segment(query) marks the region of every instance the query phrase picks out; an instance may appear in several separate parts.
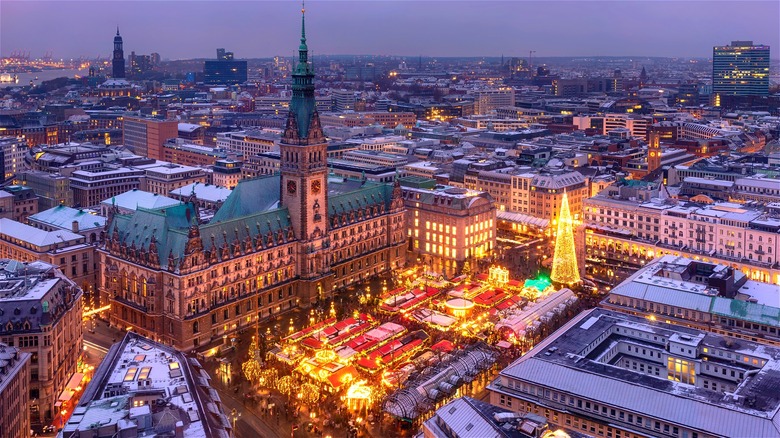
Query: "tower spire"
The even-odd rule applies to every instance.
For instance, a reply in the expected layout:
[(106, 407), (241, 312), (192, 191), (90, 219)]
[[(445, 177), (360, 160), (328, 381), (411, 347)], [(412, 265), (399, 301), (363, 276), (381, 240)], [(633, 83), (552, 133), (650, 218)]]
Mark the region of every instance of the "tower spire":
[(117, 31), (116, 35), (119, 36), (120, 34), (119, 30), (119, 26), (117, 26)]
[(304, 44), (306, 43), (305, 26), (305, 2), (306, 1), (302, 0), (302, 8), (301, 10), (302, 14), (302, 18), (301, 39), (301, 43)]

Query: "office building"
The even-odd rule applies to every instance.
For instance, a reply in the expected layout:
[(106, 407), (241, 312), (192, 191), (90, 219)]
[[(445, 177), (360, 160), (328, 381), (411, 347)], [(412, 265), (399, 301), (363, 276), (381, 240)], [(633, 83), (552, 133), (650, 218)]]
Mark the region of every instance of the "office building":
[(178, 138), (167, 140), (163, 147), (163, 159), (168, 162), (186, 166), (201, 167), (206, 167), (213, 166), (219, 160), (228, 158), (229, 153), (224, 149), (190, 143)]
[(4, 436), (25, 438), (30, 436), (30, 417), (28, 409), (29, 399), (30, 367), (30, 359), (31, 355), (5, 343), (0, 342), (0, 392), (0, 430)]
[(297, 65), (293, 73), (292, 98), (280, 146), (280, 172), (274, 175), (240, 181), (208, 223), (199, 223), (196, 205), (188, 203), (157, 209), (139, 209), (131, 214), (110, 213), (106, 247), (101, 249), (101, 266), (107, 273), (100, 285), (102, 294), (111, 302), (110, 321), (113, 326), (127, 327), (181, 351), (222, 343), (231, 334), (252, 326), (260, 320), (298, 306), (305, 307), (332, 295), (334, 290), (405, 265), (404, 206), (399, 185), (329, 177), (326, 164), (327, 144), (320, 125), (314, 97), (314, 73), (309, 62), (305, 34), (302, 34)]
[(22, 172), (19, 176), (19, 180), (22, 185), (33, 190), (38, 198), (39, 208), (41, 210), (52, 208), (58, 205), (73, 205), (73, 193), (70, 189), (70, 179), (57, 173), (53, 173), (31, 170)]
[(144, 177), (139, 188), (144, 191), (164, 196), (176, 189), (196, 182), (205, 183), (208, 178), (206, 171), (201, 168), (157, 161), (155, 164), (146, 166), (138, 166), (144, 169)]
[(526, 167), (513, 169), (482, 170), (478, 167), (473, 166), (464, 173), (464, 186), (469, 189), (487, 192), (492, 196), (499, 210), (526, 214), (537, 218), (555, 221), (559, 214), (564, 191), (568, 196), (571, 214), (576, 219), (581, 217), (583, 200), (589, 196), (589, 184), (585, 177), (578, 171), (574, 170), (545, 168), (536, 170)]
[(168, 195), (169, 197), (183, 202), (192, 200), (199, 209), (203, 209), (216, 211), (228, 197), (232, 193), (231, 189), (211, 184), (194, 183), (171, 191)]
[(441, 271), (441, 267), (450, 273), (461, 266), (464, 261), (489, 256), (495, 247), (496, 208), (488, 194), (472, 190), (453, 187), (437, 186), (433, 180), (413, 176), (409, 176), (401, 179), (403, 198), (407, 210), (406, 223), (408, 249), (416, 254), (430, 256), (435, 263), (434, 270)]
[(236, 436), (224, 405), (211, 385), (209, 375), (198, 361), (174, 349), (129, 332), (117, 343), (112, 346), (98, 368), (61, 433), (62, 438), (105, 437), (128, 437), (163, 436), (175, 438), (225, 438)]
[(61, 169), (79, 167), (85, 163), (93, 164), (100, 159), (103, 155), (111, 152), (111, 149), (103, 145), (96, 145), (88, 143), (82, 143), (69, 142), (67, 143), (61, 143), (48, 146), (37, 145), (30, 148), (24, 159), (31, 170), (36, 171), (42, 171), (50, 173), (61, 173)]
[(498, 108), (515, 107), (515, 90), (510, 87), (500, 87), (502, 88), (487, 89), (471, 90), (466, 94), (474, 99), (474, 109), (473, 114), (480, 115), (495, 113)]
[(134, 154), (157, 160), (164, 160), (163, 153), (163, 146), (168, 140), (177, 138), (178, 134), (178, 122), (174, 120), (167, 120), (128, 116), (124, 118), (123, 127), (123, 133), (124, 143)]
[(652, 117), (632, 114), (609, 113), (601, 115), (578, 115), (573, 117), (572, 123), (580, 130), (593, 129), (599, 134), (606, 135), (613, 131), (624, 129), (628, 130), (629, 136), (644, 140), (648, 139), (648, 131), (653, 122)]
[(206, 60), (204, 64), (204, 82), (207, 84), (222, 84), (226, 85), (237, 84), (241, 84), (247, 81), (247, 61), (242, 61), (234, 60), (233, 52), (227, 52), (223, 49), (217, 49), (217, 60)]
[(365, 127), (378, 124), (383, 126), (384, 128), (393, 129), (400, 125), (410, 129), (414, 126), (416, 119), (415, 113), (409, 112), (397, 112), (373, 111), (371, 112), (333, 113), (326, 113), (321, 115), (321, 121), (323, 126), (342, 126), (350, 128), (359, 127)]
[(770, 215), (770, 211), (764, 207), (724, 202), (713, 202), (700, 198), (703, 202), (678, 201), (670, 198), (668, 190), (655, 184), (642, 184), (628, 182), (612, 185), (597, 195), (583, 201), (587, 265), (590, 272), (617, 276), (614, 280), (621, 280), (654, 258), (664, 255), (682, 256), (699, 259), (705, 262), (725, 265), (740, 271), (752, 280), (780, 285), (780, 269), (777, 264), (777, 255), (780, 250), (780, 220)]
[(16, 137), (0, 137), (0, 153), (2, 154), (3, 170), (3, 181), (14, 177), (24, 169), (24, 158), (29, 149), (24, 139)]
[(140, 169), (121, 167), (103, 167), (92, 170), (77, 170), (72, 173), (70, 179), (70, 186), (73, 194), (74, 207), (87, 208), (96, 206), (103, 200), (140, 187), (144, 171)]
[(130, 67), (129, 72), (129, 78), (138, 78), (145, 74), (153, 69), (154, 65), (152, 61), (151, 55), (138, 55), (133, 51), (132, 51), (129, 58)]
[(333, 100), (333, 110), (337, 112), (354, 111), (356, 102), (355, 93), (353, 90), (338, 89), (331, 91), (331, 95)]
[(56, 266), (87, 293), (91, 293), (98, 279), (97, 262), (94, 246), (88, 245), (88, 238), (65, 229), (50, 231), (41, 229), (2, 217), (0, 221), (0, 258), (7, 258), (25, 262), (40, 261), (51, 264)]
[(38, 422), (53, 421), (61, 411), (80, 382), (83, 375), (77, 374), (77, 366), (82, 354), (82, 290), (53, 264), (35, 260), (24, 262), (8, 258), (4, 253), (0, 264), (0, 279), (4, 287), (0, 293), (0, 342), (30, 355), (29, 374), (29, 389), (24, 396), (25, 400), (29, 397), (29, 404), (18, 406), (23, 416), (29, 408), (30, 415)]
[(123, 41), (121, 35), (120, 37), (119, 29), (117, 26), (117, 32), (114, 38), (114, 46), (112, 60), (112, 77), (115, 79), (121, 79), (125, 78), (125, 61), (123, 53)]
[(10, 216), (13, 220), (26, 223), (28, 216), (32, 215), (38, 212), (39, 210), (38, 198), (33, 190), (27, 187), (16, 185), (11, 185), (5, 187), (2, 191), (12, 196), (12, 215)]
[(742, 339), (738, 340), (690, 328), (597, 308), (581, 313), (509, 366), (488, 386), (491, 404), (518, 412), (527, 412), (545, 416), (553, 423), (594, 436), (620, 438), (659, 436), (698, 438), (779, 436), (780, 402), (776, 389), (779, 383), (780, 349)]
[(730, 95), (743, 96), (755, 95), (762, 96), (767, 96), (769, 92), (770, 47), (765, 45), (756, 45), (751, 41), (732, 41), (730, 46), (713, 46), (713, 69), (712, 73), (713, 85), (713, 94), (724, 96)]
[(181, 204), (181, 201), (162, 195), (137, 189), (133, 189), (126, 192), (105, 199), (100, 202), (100, 209), (101, 215), (108, 217), (112, 209), (115, 213), (122, 214), (131, 214), (139, 209), (158, 209), (175, 206)]
[(217, 160), (212, 168), (212, 183), (215, 185), (225, 187), (232, 190), (242, 178), (242, 162), (228, 159), (223, 159), (221, 160)]
[(249, 129), (242, 131), (221, 133), (217, 135), (216, 147), (245, 157), (250, 157), (276, 149), (278, 150), (278, 144), (281, 138), (280, 134), (276, 131), (257, 129)]
[(608, 309), (696, 328), (731, 337), (780, 346), (780, 302), (778, 298), (778, 285), (751, 280), (740, 271), (725, 265), (703, 262), (695, 259), (666, 255), (642, 268), (611, 290), (608, 296), (602, 301), (601, 306)]

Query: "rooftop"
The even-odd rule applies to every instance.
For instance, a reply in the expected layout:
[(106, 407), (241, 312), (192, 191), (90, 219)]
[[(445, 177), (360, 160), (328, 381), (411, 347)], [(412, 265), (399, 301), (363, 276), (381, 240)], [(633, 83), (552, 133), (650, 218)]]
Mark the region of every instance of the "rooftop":
[[(465, 437), (528, 438), (542, 435), (550, 426), (545, 418), (534, 414), (523, 414), (515, 412), (465, 396), (455, 399), (437, 409), (433, 417), (424, 423), (423, 427), (436, 438)], [(587, 436), (573, 431), (566, 431), (566, 435), (572, 438)]]
[[(777, 436), (780, 432), (780, 394), (775, 390), (780, 383), (780, 349), (744, 340), (736, 340), (697, 330), (597, 308), (580, 314), (553, 335), (501, 372), (501, 377), (489, 385), (491, 390), (516, 394), (522, 393), (516, 384), (511, 389), (505, 385), (506, 379), (518, 380), (554, 389), (565, 394), (572, 394), (629, 412), (660, 419), (714, 436)], [(676, 339), (697, 340), (699, 348), (691, 359), (682, 358), (698, 365), (696, 370), (698, 378), (700, 361), (731, 363), (746, 372), (733, 392), (725, 393), (667, 378), (666, 367), (667, 357), (680, 358), (681, 352), (672, 349)], [(656, 376), (622, 367), (617, 362), (623, 353), (613, 354), (621, 344), (636, 344), (659, 354), (658, 363), (664, 372)]]
[(216, 185), (199, 183), (195, 182), (171, 191), (168, 193), (174, 196), (187, 197), (194, 194), (197, 199), (212, 202), (223, 202), (232, 193), (232, 189)]
[(28, 217), (29, 221), (45, 224), (54, 227), (62, 229), (71, 230), (73, 222), (78, 222), (78, 230), (86, 230), (90, 229), (101, 228), (105, 226), (106, 218), (95, 214), (86, 210), (73, 208), (63, 205), (60, 205)]
[(64, 246), (68, 246), (83, 243), (85, 238), (80, 235), (67, 230), (45, 231), (33, 227), (7, 218), (0, 218), (0, 234), (16, 240), (20, 242), (24, 242), (37, 247), (44, 247), (56, 244)]
[[(690, 310), (710, 313), (772, 326), (780, 327), (780, 301), (778, 297), (778, 286), (748, 279), (742, 272), (723, 265), (717, 265), (694, 260), (687, 258), (667, 255), (638, 271), (610, 291), (610, 296), (618, 296), (648, 301)], [(731, 278), (732, 290), (723, 290), (723, 280)]]
[(7, 332), (23, 331), (28, 332), (37, 330), (42, 326), (51, 324), (71, 309), (73, 304), (80, 298), (81, 291), (54, 266), (39, 261), (24, 263), (14, 260), (0, 259), (0, 330)]
[(203, 437), (227, 438), (230, 434), (230, 425), (219, 397), (210, 385), (210, 378), (196, 359), (188, 357), (176, 350), (129, 332), (121, 341), (112, 346), (87, 387), (72, 416), (63, 429), (63, 437), (78, 437), (79, 433), (98, 428), (104, 431), (111, 429), (116, 433), (126, 429), (137, 429), (137, 436), (150, 436), (171, 435), (179, 427), (188, 438)]
[(178, 205), (182, 202), (177, 200), (153, 193), (147, 192), (137, 189), (133, 189), (108, 199), (102, 201), (101, 205), (110, 206), (116, 205), (118, 208), (126, 210), (135, 210), (139, 208), (155, 209)]

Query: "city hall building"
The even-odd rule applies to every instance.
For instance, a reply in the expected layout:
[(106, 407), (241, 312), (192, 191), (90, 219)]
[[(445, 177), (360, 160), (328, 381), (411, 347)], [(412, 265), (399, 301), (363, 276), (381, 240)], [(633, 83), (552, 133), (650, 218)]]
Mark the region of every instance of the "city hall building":
[(208, 223), (200, 223), (196, 207), (192, 202), (156, 209), (140, 208), (130, 214), (110, 213), (101, 260), (102, 278), (100, 289), (103, 299), (111, 303), (110, 320), (112, 325), (133, 330), (138, 333), (183, 351), (207, 345), (262, 319), (297, 306), (307, 306), (331, 295), (334, 290), (403, 265), (405, 261), (404, 204), (399, 181), (389, 184), (330, 176), (326, 161), (327, 143), (321, 127), (314, 97), (314, 74), (309, 60), (304, 30), (301, 39), (298, 64), (293, 74), (293, 94), (283, 136), (280, 143), (280, 173), (241, 181)]

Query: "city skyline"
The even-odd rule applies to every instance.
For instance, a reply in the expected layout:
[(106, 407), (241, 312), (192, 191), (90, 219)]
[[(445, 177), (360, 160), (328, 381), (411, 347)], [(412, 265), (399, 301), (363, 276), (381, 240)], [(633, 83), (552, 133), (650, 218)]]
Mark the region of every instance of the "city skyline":
[[(493, 1), (489, 2), (393, 1), (350, 2), (324, 0), (308, 2), (306, 9), (318, 19), (307, 30), (317, 41), (311, 49), (314, 55), (463, 56), (527, 56), (532, 49), (537, 57), (591, 56), (684, 57), (712, 57), (712, 46), (728, 44), (733, 40), (752, 40), (756, 43), (779, 47), (780, 41), (776, 28), (780, 4), (767, 1), (741, 2), (737, 5), (718, 1), (658, 2), (581, 2)], [(29, 52), (34, 58), (51, 52), (56, 58), (110, 58), (111, 46), (107, 44), (118, 25), (125, 42), (125, 52), (147, 53), (158, 52), (165, 59), (213, 58), (215, 47), (223, 47), (236, 53), (236, 58), (256, 58), (291, 55), (289, 41), (298, 25), (299, 9), (290, 2), (275, 1), (187, 2), (170, 1), (164, 2), (130, 1), (102, 3), (87, 1), (4, 1), (0, 9), (0, 55), (7, 56), (16, 51)], [(59, 28), (59, 37), (54, 40), (49, 33), (30, 30)], [(170, 20), (187, 9), (188, 20)], [(62, 8), (63, 3), (69, 5), (60, 13), (50, 15), (52, 8)]]

